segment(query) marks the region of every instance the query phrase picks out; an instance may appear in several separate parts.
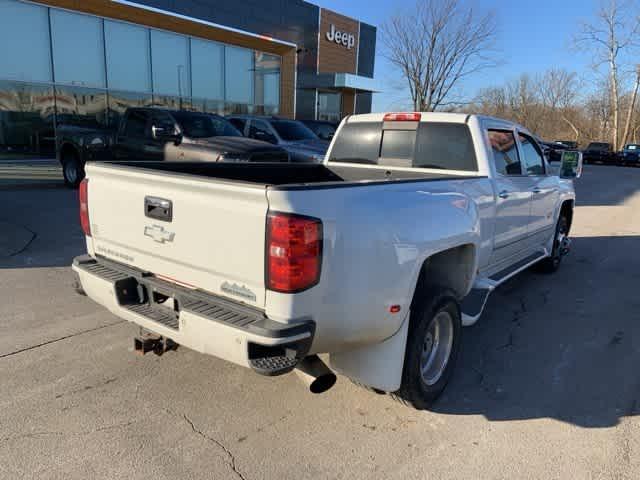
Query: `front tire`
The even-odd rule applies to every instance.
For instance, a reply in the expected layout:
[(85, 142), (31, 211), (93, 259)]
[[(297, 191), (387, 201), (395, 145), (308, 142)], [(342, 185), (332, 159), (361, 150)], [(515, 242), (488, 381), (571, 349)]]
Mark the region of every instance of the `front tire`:
[(400, 389), (392, 394), (396, 400), (420, 410), (429, 409), (434, 402), (443, 392), (454, 370), (460, 346), (462, 326), (459, 303), (451, 291), (444, 289), (430, 289), (426, 299), (418, 302), (414, 305), (411, 315), (401, 385)]
[(84, 178), (85, 174), (84, 167), (80, 161), (76, 152), (66, 152), (62, 159), (63, 174), (65, 185), (69, 188), (76, 189)]

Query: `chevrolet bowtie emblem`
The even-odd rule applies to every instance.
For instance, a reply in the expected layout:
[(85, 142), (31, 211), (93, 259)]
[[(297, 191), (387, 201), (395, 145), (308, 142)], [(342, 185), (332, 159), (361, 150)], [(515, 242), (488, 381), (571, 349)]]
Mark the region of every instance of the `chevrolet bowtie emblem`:
[(156, 242), (161, 243), (170, 242), (174, 241), (175, 233), (166, 231), (163, 226), (154, 225), (145, 227), (144, 231), (144, 235), (150, 237)]

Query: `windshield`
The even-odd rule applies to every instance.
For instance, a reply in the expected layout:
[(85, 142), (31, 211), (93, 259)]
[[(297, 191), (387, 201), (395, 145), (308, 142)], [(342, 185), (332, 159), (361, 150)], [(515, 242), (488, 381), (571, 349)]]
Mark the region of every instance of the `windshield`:
[(286, 141), (314, 140), (318, 138), (310, 129), (300, 122), (287, 120), (271, 120), (271, 124), (281, 138)]
[(631, 151), (635, 151), (640, 149), (640, 145), (634, 144), (630, 144), (625, 147), (626, 149)]
[(197, 114), (185, 112), (177, 112), (172, 114), (180, 126), (184, 135), (190, 138), (204, 138), (222, 136), (241, 136), (240, 132), (224, 118), (215, 115)]

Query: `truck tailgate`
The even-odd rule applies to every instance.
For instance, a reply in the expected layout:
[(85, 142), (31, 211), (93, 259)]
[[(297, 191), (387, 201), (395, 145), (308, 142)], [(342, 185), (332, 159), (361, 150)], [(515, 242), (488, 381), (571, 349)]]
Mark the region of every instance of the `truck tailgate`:
[[(264, 268), (265, 222), (268, 206), (264, 186), (226, 182), (192, 176), (162, 173), (149, 170), (95, 164), (87, 166), (89, 214), (92, 236), (87, 243), (94, 253), (180, 283), (262, 308), (265, 301)], [(171, 215), (166, 214), (164, 201), (170, 201)], [(158, 210), (149, 204), (149, 200), (161, 204)]]

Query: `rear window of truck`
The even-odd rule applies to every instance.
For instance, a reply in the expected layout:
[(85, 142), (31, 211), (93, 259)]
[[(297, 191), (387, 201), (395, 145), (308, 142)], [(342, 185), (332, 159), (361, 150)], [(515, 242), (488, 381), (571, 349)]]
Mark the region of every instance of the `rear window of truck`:
[(478, 169), (472, 137), (467, 124), (421, 122), (416, 130), (383, 129), (383, 122), (355, 122), (344, 125), (335, 140), (329, 161), (343, 163), (353, 163), (395, 167), (406, 167), (440, 169), (467, 171), (477, 171)]

